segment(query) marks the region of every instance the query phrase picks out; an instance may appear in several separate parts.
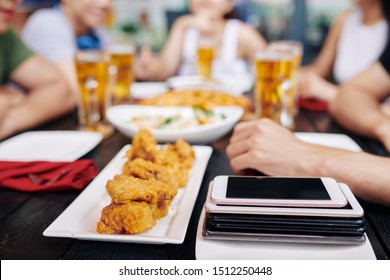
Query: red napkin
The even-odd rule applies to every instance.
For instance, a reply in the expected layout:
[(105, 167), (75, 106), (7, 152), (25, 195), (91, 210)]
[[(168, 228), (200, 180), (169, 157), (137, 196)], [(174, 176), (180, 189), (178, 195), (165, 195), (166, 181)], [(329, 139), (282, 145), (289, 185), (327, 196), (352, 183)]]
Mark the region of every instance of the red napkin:
[(0, 187), (29, 192), (42, 191), (57, 191), (73, 189), (79, 190), (85, 187), (97, 174), (97, 168), (92, 160), (84, 159), (71, 162), (59, 162), (37, 161), (26, 162), (6, 161), (0, 161)]
[(327, 111), (328, 109), (328, 104), (327, 102), (310, 99), (304, 99), (300, 98), (298, 101), (298, 106), (301, 108), (312, 111)]

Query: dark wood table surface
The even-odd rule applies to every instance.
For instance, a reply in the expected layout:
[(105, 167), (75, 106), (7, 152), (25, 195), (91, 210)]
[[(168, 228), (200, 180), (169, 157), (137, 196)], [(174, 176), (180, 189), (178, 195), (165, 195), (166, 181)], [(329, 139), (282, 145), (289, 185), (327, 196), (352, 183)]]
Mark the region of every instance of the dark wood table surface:
[[(198, 222), (206, 196), (208, 184), (215, 176), (223, 174), (227, 175), (233, 174), (225, 153), (225, 148), (229, 139), (229, 135), (212, 144), (213, 150), (193, 211), (185, 239), (183, 243), (178, 245), (169, 244), (159, 245), (108, 242), (88, 241), (65, 238), (44, 237), (42, 233), (70, 204), (80, 193), (80, 191), (71, 191), (40, 193), (29, 193), (0, 189), (0, 249), (1, 259), (96, 259), (127, 260), (138, 259), (142, 260), (171, 259), (194, 259), (196, 235)], [(364, 209), (367, 222), (367, 233), (378, 259), (390, 259), (390, 208), (363, 201), (360, 201)], [(315, 112), (301, 111), (296, 120), (296, 131), (309, 132), (320, 132), (347, 133), (334, 123), (326, 112)], [(130, 143), (130, 139), (117, 132), (112, 137), (103, 141), (94, 149), (83, 157), (94, 160), (100, 171), (124, 145)], [(74, 112), (62, 118), (39, 128), (38, 130), (72, 130), (77, 129), (77, 114)], [(380, 144), (371, 140), (349, 134), (365, 151), (385, 156), (389, 156)]]

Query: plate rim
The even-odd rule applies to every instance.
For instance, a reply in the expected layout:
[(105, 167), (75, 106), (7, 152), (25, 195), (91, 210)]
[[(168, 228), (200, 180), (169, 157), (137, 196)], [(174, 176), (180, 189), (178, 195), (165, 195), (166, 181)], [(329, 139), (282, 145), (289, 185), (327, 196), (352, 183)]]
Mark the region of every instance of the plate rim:
[(98, 132), (87, 131), (73, 130), (41, 130), (37, 131), (29, 131), (23, 132), (5, 140), (0, 143), (0, 150), (8, 145), (13, 145), (14, 142), (19, 141), (24, 141), (24, 138), (31, 136), (40, 135), (40, 136), (44, 135), (49, 137), (57, 134), (56, 140), (59, 134), (76, 137), (78, 137), (81, 135), (87, 136), (90, 138), (87, 144), (82, 145), (78, 145), (79, 149), (75, 152), (62, 159), (56, 159), (52, 157), (42, 158), (26, 158), (22, 159), (16, 158), (5, 158), (0, 155), (0, 160), (7, 161), (56, 161), (71, 162), (76, 160), (80, 158), (95, 148), (103, 139), (103, 135)]
[(337, 148), (346, 150), (346, 148), (341, 147), (337, 147), (323, 143), (319, 143), (315, 141), (310, 141), (303, 138), (306, 136), (311, 137), (309, 136), (320, 137), (331, 137), (336, 138), (334, 137), (344, 138), (345, 142), (349, 146), (348, 150), (351, 151), (357, 152), (361, 152), (363, 151), (359, 144), (355, 141), (349, 136), (345, 134), (339, 133), (332, 133), (312, 132), (294, 132), (294, 135), (300, 140), (305, 142), (324, 146)]
[[(183, 137), (183, 135), (195, 134), (209, 131), (223, 126), (232, 123), (230, 122), (236, 123), (241, 118), (244, 113), (244, 111), (240, 106), (230, 105), (228, 106), (216, 106), (213, 108), (223, 110), (223, 108), (234, 111), (234, 115), (217, 123), (182, 129), (172, 130), (165, 131), (160, 129), (150, 129), (152, 133), (156, 137)], [(115, 110), (124, 110), (124, 108), (134, 109), (157, 110), (166, 111), (172, 109), (177, 111), (182, 110), (188, 110), (194, 108), (190, 106), (161, 106), (139, 105), (120, 105), (111, 107), (107, 111), (107, 118), (111, 124), (133, 132), (131, 133), (136, 133), (140, 129), (135, 126), (127, 126), (119, 122), (118, 120), (114, 121), (110, 115), (114, 114)]]

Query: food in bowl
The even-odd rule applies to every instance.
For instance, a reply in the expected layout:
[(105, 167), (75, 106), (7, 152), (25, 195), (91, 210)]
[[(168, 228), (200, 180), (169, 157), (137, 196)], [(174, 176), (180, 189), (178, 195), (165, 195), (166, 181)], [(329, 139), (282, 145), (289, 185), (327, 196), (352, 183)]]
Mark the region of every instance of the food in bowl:
[(248, 97), (242, 96), (237, 97), (226, 93), (215, 91), (210, 90), (192, 89), (186, 89), (182, 90), (171, 90), (159, 95), (152, 98), (142, 100), (139, 104), (143, 105), (164, 106), (185, 106), (198, 107), (203, 108), (210, 109), (216, 106), (239, 106), (243, 108), (244, 112), (249, 112), (251, 109), (251, 103)]
[(138, 128), (142, 128), (168, 130), (175, 130), (194, 127), (202, 125), (212, 124), (225, 119), (228, 117), (223, 113), (219, 113), (212, 109), (206, 109), (197, 107), (193, 109), (193, 114), (185, 116), (185, 115), (177, 113), (168, 116), (164, 115), (157, 115), (143, 114), (138, 116), (134, 116), (129, 120), (129, 124), (137, 126)]

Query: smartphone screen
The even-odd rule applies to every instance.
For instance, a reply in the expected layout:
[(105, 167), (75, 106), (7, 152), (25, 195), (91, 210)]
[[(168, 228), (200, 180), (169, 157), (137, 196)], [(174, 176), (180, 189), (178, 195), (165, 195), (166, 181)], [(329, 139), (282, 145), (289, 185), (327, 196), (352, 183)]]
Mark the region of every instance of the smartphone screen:
[(279, 178), (265, 177), (261, 178), (251, 177), (229, 177), (228, 180), (226, 195), (227, 198), (256, 199), (263, 199), (308, 200), (330, 200), (330, 197), (325, 187), (320, 178)]

